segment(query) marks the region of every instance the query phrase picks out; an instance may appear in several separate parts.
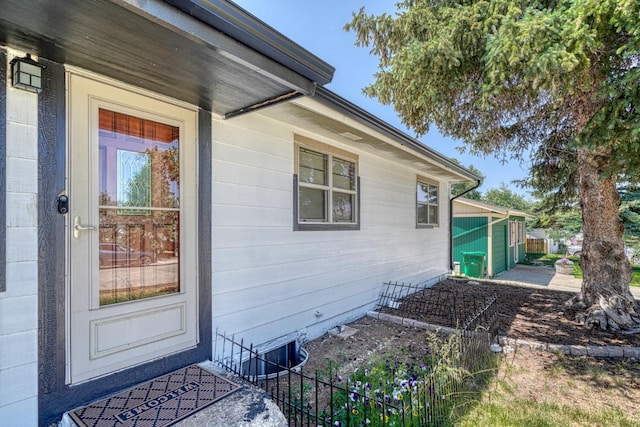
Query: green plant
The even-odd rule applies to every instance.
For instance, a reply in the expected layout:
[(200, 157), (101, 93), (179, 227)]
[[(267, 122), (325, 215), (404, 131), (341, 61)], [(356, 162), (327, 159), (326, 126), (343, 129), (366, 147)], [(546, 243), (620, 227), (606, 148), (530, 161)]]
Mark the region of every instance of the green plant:
[(332, 358), (326, 358), (326, 365), (325, 369), (318, 370), (317, 372), (318, 379), (323, 380), (327, 380), (337, 375), (341, 366), (339, 362)]
[(290, 390), (289, 397), (289, 405), (294, 408), (297, 408), (301, 410), (305, 409), (306, 404), (308, 404), (310, 400), (309, 398), (310, 394), (313, 390), (313, 384), (308, 381), (303, 381), (301, 390), (297, 385), (293, 386)]
[(331, 417), (335, 426), (383, 426), (402, 425), (407, 427), (429, 425), (452, 425), (456, 410), (474, 395), (478, 381), (466, 381), (475, 376), (459, 365), (462, 359), (463, 345), (462, 337), (459, 333), (442, 340), (433, 334), (428, 334), (429, 353), (423, 355), (422, 360), (411, 362), (405, 352), (397, 352), (393, 355), (380, 356), (368, 361), (364, 367), (358, 368), (347, 378), (336, 377), (338, 383), (343, 385), (332, 397), (333, 414), (324, 413), (325, 420)]

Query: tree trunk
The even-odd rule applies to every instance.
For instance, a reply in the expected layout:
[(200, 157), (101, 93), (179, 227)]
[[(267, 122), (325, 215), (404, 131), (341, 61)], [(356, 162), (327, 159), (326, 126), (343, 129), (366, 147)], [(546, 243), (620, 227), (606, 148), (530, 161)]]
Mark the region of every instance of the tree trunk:
[(603, 168), (609, 163), (609, 156), (606, 151), (596, 152), (581, 148), (578, 152), (578, 163), (580, 194), (583, 218), (583, 233), (584, 237), (580, 264), (583, 271), (583, 282), (580, 295), (572, 301), (576, 308), (581, 308), (576, 319), (589, 327), (597, 326), (603, 329), (623, 333), (640, 333), (640, 306), (630, 293), (629, 285), (632, 275), (631, 265), (626, 256), (623, 239), (623, 225), (619, 218), (620, 198), (616, 190), (616, 175), (602, 176)]

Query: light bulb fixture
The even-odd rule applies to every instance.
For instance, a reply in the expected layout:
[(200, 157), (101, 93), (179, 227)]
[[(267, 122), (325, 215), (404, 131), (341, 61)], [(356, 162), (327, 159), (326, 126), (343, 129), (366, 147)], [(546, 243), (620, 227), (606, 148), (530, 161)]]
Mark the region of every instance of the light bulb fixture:
[(27, 56), (23, 58), (14, 58), (11, 62), (12, 86), (18, 88), (37, 93), (42, 92), (42, 69), (46, 68), (45, 66), (38, 63), (32, 59), (30, 54), (27, 54)]

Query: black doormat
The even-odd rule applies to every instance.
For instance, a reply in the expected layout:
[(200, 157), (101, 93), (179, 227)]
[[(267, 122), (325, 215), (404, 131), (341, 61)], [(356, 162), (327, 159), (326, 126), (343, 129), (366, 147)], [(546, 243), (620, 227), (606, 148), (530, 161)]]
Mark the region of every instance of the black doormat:
[(69, 414), (75, 423), (80, 427), (164, 427), (169, 426), (227, 396), (241, 386), (207, 371), (196, 365), (191, 365), (144, 383), (134, 388), (130, 389), (83, 407), (73, 410)]

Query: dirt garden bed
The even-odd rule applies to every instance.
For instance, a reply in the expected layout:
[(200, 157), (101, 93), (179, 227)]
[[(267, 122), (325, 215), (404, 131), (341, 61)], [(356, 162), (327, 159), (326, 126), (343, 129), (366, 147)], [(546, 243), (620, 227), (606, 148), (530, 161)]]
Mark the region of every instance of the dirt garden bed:
[[(537, 402), (565, 405), (586, 411), (603, 410), (614, 407), (626, 411), (637, 411), (637, 404), (640, 400), (640, 363), (634, 359), (596, 359), (584, 356), (567, 356), (531, 350), (516, 348), (513, 353), (504, 355), (504, 362), (495, 376), (501, 385), (508, 379), (512, 399), (532, 399)], [(573, 321), (573, 315), (563, 305), (574, 293), (485, 282), (472, 284), (461, 281), (447, 280), (435, 286), (435, 290), (456, 288), (470, 298), (484, 299), (497, 293), (499, 317), (499, 334), (517, 339), (571, 345), (618, 346), (640, 347), (640, 335), (617, 335), (598, 330), (589, 330)], [(379, 355), (402, 353), (417, 359), (428, 350), (424, 330), (398, 325), (368, 317), (364, 317), (346, 326), (358, 330), (352, 335), (345, 337), (328, 334), (304, 344), (310, 356), (303, 370), (307, 375), (315, 372), (348, 375), (370, 358)], [(402, 305), (396, 310), (386, 310), (402, 316)], [(430, 323), (439, 321), (425, 316), (422, 320)], [(596, 393), (600, 396), (597, 401), (590, 398)], [(446, 304), (453, 302), (441, 301)]]
[[(458, 319), (465, 319), (477, 309), (476, 301), (484, 301), (492, 295), (496, 293), (499, 315), (499, 334), (510, 338), (567, 345), (616, 346), (640, 347), (640, 335), (626, 335), (609, 333), (596, 328), (588, 329), (575, 322), (575, 313), (563, 304), (576, 294), (569, 292), (565, 292), (541, 288), (527, 287), (489, 282), (470, 282), (466, 280), (453, 280), (449, 279), (423, 291), (424, 294), (438, 293), (438, 301), (440, 305), (454, 307)], [(385, 308), (383, 311), (403, 317), (415, 318), (414, 314), (403, 310), (410, 304), (404, 304), (396, 309)], [(428, 313), (415, 320), (447, 326), (456, 326), (443, 324), (443, 319), (439, 316)], [(429, 295), (424, 295), (422, 299), (429, 299)]]
[[(596, 329), (588, 329), (573, 321), (574, 314), (563, 305), (574, 293), (539, 288), (525, 287), (487, 282), (469, 284), (465, 281), (446, 280), (424, 291), (425, 293), (456, 289), (458, 299), (461, 292), (466, 300), (485, 300), (495, 293), (497, 297), (499, 316), (499, 334), (516, 339), (568, 345), (617, 346), (640, 347), (640, 335), (625, 335), (615, 334)], [(381, 351), (390, 348), (400, 351), (419, 352), (425, 349), (424, 330), (396, 325), (368, 317), (364, 317), (346, 326), (358, 329), (357, 333), (346, 339), (327, 334), (304, 345), (312, 356), (305, 370), (316, 368), (324, 369), (323, 362), (312, 359), (332, 360), (340, 364), (353, 364), (367, 357), (368, 353)], [(385, 308), (381, 310), (398, 316), (414, 318), (414, 313), (405, 313), (402, 305), (396, 309)], [(415, 320), (436, 324), (443, 324), (442, 317), (427, 315)], [(454, 305), (454, 301), (441, 298), (447, 295), (453, 298), (455, 293), (441, 292), (439, 297), (442, 305)], [(471, 304), (463, 304), (462, 308), (467, 307), (469, 314), (475, 309)]]

